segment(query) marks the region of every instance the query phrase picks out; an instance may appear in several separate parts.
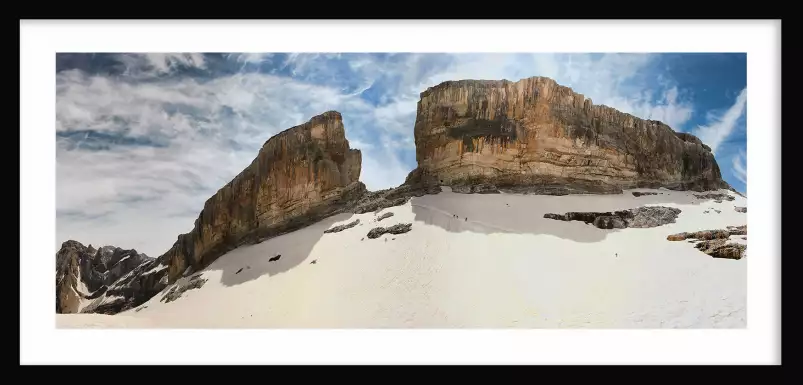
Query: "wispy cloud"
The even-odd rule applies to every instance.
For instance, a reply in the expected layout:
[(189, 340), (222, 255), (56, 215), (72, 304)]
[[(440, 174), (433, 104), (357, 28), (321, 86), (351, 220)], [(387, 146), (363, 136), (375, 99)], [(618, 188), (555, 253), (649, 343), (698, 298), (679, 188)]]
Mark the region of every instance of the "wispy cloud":
[(737, 155), (733, 156), (732, 161), (732, 171), (735, 177), (741, 182), (746, 185), (747, 184), (746, 157), (745, 151), (742, 148)]
[(420, 91), (449, 79), (518, 79), (531, 76), (548, 76), (594, 100), (640, 117), (661, 120), (677, 129), (684, 129), (694, 111), (691, 99), (669, 77), (650, 85), (646, 80), (656, 78), (649, 70), (657, 55), (625, 54), (273, 54), (250, 53), (213, 55), (164, 53), (114, 55), (108, 60), (123, 68), (115, 73), (82, 69), (66, 69), (57, 73), (57, 244), (68, 238), (99, 244), (118, 244), (157, 256), (169, 248), (179, 233), (189, 231), (204, 201), (251, 162), (262, 144), (272, 135), (330, 109), (342, 112), (350, 145), (363, 151), (362, 181), (372, 190), (397, 186), (416, 165), (412, 130)]
[(747, 100), (747, 91), (745, 87), (738, 95), (733, 105), (720, 115), (710, 112), (707, 125), (698, 127), (694, 130), (694, 134), (700, 138), (705, 143), (710, 146), (712, 150), (715, 154), (723, 142), (733, 131), (739, 119), (744, 114)]

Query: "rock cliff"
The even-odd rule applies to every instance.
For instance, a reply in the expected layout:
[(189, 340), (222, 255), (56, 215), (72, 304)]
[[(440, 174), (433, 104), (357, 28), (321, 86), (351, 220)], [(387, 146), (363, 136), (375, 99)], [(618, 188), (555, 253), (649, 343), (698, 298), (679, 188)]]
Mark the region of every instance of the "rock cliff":
[(188, 270), (197, 271), (207, 266), (222, 254), (240, 245), (292, 231), (349, 208), (366, 193), (365, 186), (359, 180), (361, 168), (361, 151), (349, 147), (340, 113), (330, 111), (314, 117), (306, 123), (288, 129), (272, 137), (265, 143), (252, 163), (206, 202), (190, 233), (180, 235), (171, 249), (163, 256), (168, 267), (169, 282), (174, 282)]
[(112, 246), (105, 246), (95, 249), (90, 245), (85, 246), (79, 242), (72, 240), (65, 241), (56, 255), (56, 313), (79, 313), (89, 301), (103, 294), (112, 284), (144, 263), (151, 262), (155, 260), (134, 250), (127, 250)]
[(208, 200), (199, 215), (191, 232), (179, 235), (173, 246), (160, 257), (125, 266), (122, 270), (110, 267), (115, 273), (104, 276), (102, 289), (93, 277), (87, 282), (88, 289), (81, 291), (80, 284), (75, 278), (85, 271), (79, 268), (89, 257), (85, 247), (74, 241), (68, 241), (58, 254), (57, 293), (57, 312), (87, 312), (113, 314), (139, 306), (187, 273), (202, 269), (226, 252), (239, 246), (295, 230), (334, 214), (355, 209), (360, 201), (364, 204), (374, 202), (376, 198), (366, 200), (366, 188), (359, 180), (361, 168), (361, 151), (350, 148), (339, 112), (330, 111), (314, 117), (305, 123), (288, 129), (272, 137), (265, 143), (252, 163)]
[(448, 81), (423, 91), (418, 105), (414, 133), (419, 174), (427, 176), (437, 183), (451, 186), (455, 192), (474, 192), (474, 186), (483, 186), (482, 192), (495, 188), (543, 194), (594, 193), (619, 193), (622, 189), (635, 187), (703, 191), (730, 187), (722, 180), (719, 168), (709, 147), (692, 135), (675, 131), (661, 122), (641, 119), (606, 106), (599, 105), (548, 78), (534, 77), (515, 82), (475, 80)]

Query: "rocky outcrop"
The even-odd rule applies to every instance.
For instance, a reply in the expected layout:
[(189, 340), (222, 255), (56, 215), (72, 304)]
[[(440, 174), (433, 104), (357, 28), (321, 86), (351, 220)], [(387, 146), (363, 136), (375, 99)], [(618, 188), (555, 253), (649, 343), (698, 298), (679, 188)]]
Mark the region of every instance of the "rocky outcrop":
[(82, 309), (81, 313), (90, 313), (113, 314), (135, 308), (144, 303), (168, 286), (167, 267), (165, 257), (161, 257), (142, 264), (112, 284), (100, 295), (96, 297)]
[(331, 228), (324, 231), (324, 233), (337, 233), (356, 226), (360, 223), (360, 222), (361, 221), (358, 219), (346, 224), (335, 226)]
[[(654, 192), (632, 192), (632, 195), (635, 197), (645, 196), (654, 195), (658, 195), (658, 193)], [(663, 194), (662, 192), (661, 194)]]
[(91, 245), (85, 246), (79, 242), (72, 240), (68, 240), (62, 244), (60, 249), (56, 254), (56, 313), (79, 313), (88, 302), (104, 294), (113, 283), (141, 266), (155, 260), (146, 255), (138, 253), (134, 249), (128, 250), (112, 246), (103, 246), (96, 250)]
[(730, 226), (726, 229), (706, 230), (694, 232), (684, 232), (667, 236), (667, 240), (672, 241), (680, 241), (688, 239), (706, 240), (719, 239), (727, 239), (731, 236), (736, 235), (747, 235), (747, 225), (742, 226)]
[(456, 193), (479, 194), (496, 194), (500, 193), (498, 187), (492, 184), (486, 183), (480, 183), (478, 184), (460, 184), (453, 187), (452, 191)]
[[(708, 230), (693, 232), (687, 232), (670, 235), (666, 239), (670, 241), (681, 241), (689, 239), (695, 244), (695, 248), (714, 258), (734, 259), (737, 260), (741, 259), (745, 256), (747, 245), (740, 243), (731, 241), (730, 236), (743, 236), (747, 235), (747, 225), (741, 226), (728, 226), (727, 229)], [(739, 237), (744, 241), (747, 237)]]
[(587, 224), (591, 224), (596, 227), (602, 229), (646, 228), (656, 227), (670, 223), (674, 223), (682, 210), (676, 208), (660, 206), (646, 206), (633, 209), (610, 212), (570, 212), (563, 214), (556, 214), (550, 213), (544, 214), (544, 218), (565, 221), (581, 221)]
[(707, 193), (703, 194), (693, 194), (697, 199), (704, 200), (713, 200), (717, 203), (722, 203), (723, 200), (732, 201), (736, 199), (732, 196), (725, 193)]
[(288, 129), (270, 138), (250, 165), (206, 202), (191, 232), (179, 236), (173, 247), (167, 253), (169, 282), (173, 282), (187, 271), (197, 271), (207, 266), (221, 255), (238, 246), (299, 229), (325, 217), (352, 209), (355, 202), (366, 194), (365, 186), (359, 180), (361, 165), (361, 151), (349, 147), (340, 113), (330, 111), (314, 117), (308, 122)]
[(414, 131), (418, 166), (415, 172), (430, 176), (434, 183), (451, 186), (454, 192), (489, 192), (498, 189), (511, 192), (561, 195), (575, 193), (619, 193), (625, 188), (653, 188), (664, 187), (675, 190), (707, 191), (730, 187), (722, 178), (719, 168), (709, 147), (692, 135), (675, 131), (661, 122), (641, 119), (606, 106), (599, 105), (548, 78), (534, 77), (515, 82), (507, 81), (466, 80), (445, 82), (421, 92)]
[(747, 207), (743, 207), (735, 206), (734, 209), (737, 212), (743, 213), (747, 213)]
[(203, 278), (201, 274), (195, 274), (187, 278), (183, 278), (176, 282), (171, 289), (164, 294), (160, 300), (162, 302), (168, 303), (179, 299), (187, 291), (201, 288), (209, 279)]
[(405, 224), (398, 224), (388, 227), (378, 227), (371, 229), (367, 235), (367, 237), (371, 239), (375, 239), (380, 237), (384, 234), (401, 234), (409, 232), (411, 229), (412, 223), (407, 223)]
[(403, 205), (409, 201), (412, 197), (420, 197), (429, 194), (437, 194), (442, 191), (439, 185), (429, 176), (417, 171), (413, 171), (408, 176), (403, 184), (397, 187), (364, 194), (353, 206), (352, 212), (359, 214), (370, 212), (378, 212), (385, 208)]
[(700, 241), (695, 244), (695, 248), (714, 258), (732, 259), (737, 260), (741, 259), (744, 257), (747, 247), (746, 245), (737, 243), (731, 243), (726, 239), (713, 239), (715, 240)]

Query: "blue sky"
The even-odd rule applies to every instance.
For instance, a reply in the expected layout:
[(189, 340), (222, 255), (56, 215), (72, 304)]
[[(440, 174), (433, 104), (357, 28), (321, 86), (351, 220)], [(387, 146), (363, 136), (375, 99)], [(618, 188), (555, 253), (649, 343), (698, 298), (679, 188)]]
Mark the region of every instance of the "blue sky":
[(593, 100), (640, 117), (661, 120), (677, 130), (695, 134), (712, 147), (725, 179), (739, 191), (746, 191), (746, 54), (738, 54), (390, 54), (197, 54), (57, 54), (57, 123), (57, 246), (67, 239), (132, 248), (156, 257), (170, 247), (179, 234), (190, 230), (205, 201), (253, 160), (262, 144), (274, 134), (327, 110), (341, 111), (351, 147), (363, 150), (362, 181), (372, 190), (399, 185), (415, 166), (413, 127), (419, 92), (442, 81), (464, 79), (518, 79), (531, 76), (548, 76)]

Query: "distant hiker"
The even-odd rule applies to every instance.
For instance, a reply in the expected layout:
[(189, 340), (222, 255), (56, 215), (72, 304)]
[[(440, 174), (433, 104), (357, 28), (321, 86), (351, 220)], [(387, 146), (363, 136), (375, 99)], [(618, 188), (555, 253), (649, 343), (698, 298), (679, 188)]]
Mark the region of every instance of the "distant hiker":
[(617, 254), (616, 252), (615, 257), (618, 258), (618, 253)]

